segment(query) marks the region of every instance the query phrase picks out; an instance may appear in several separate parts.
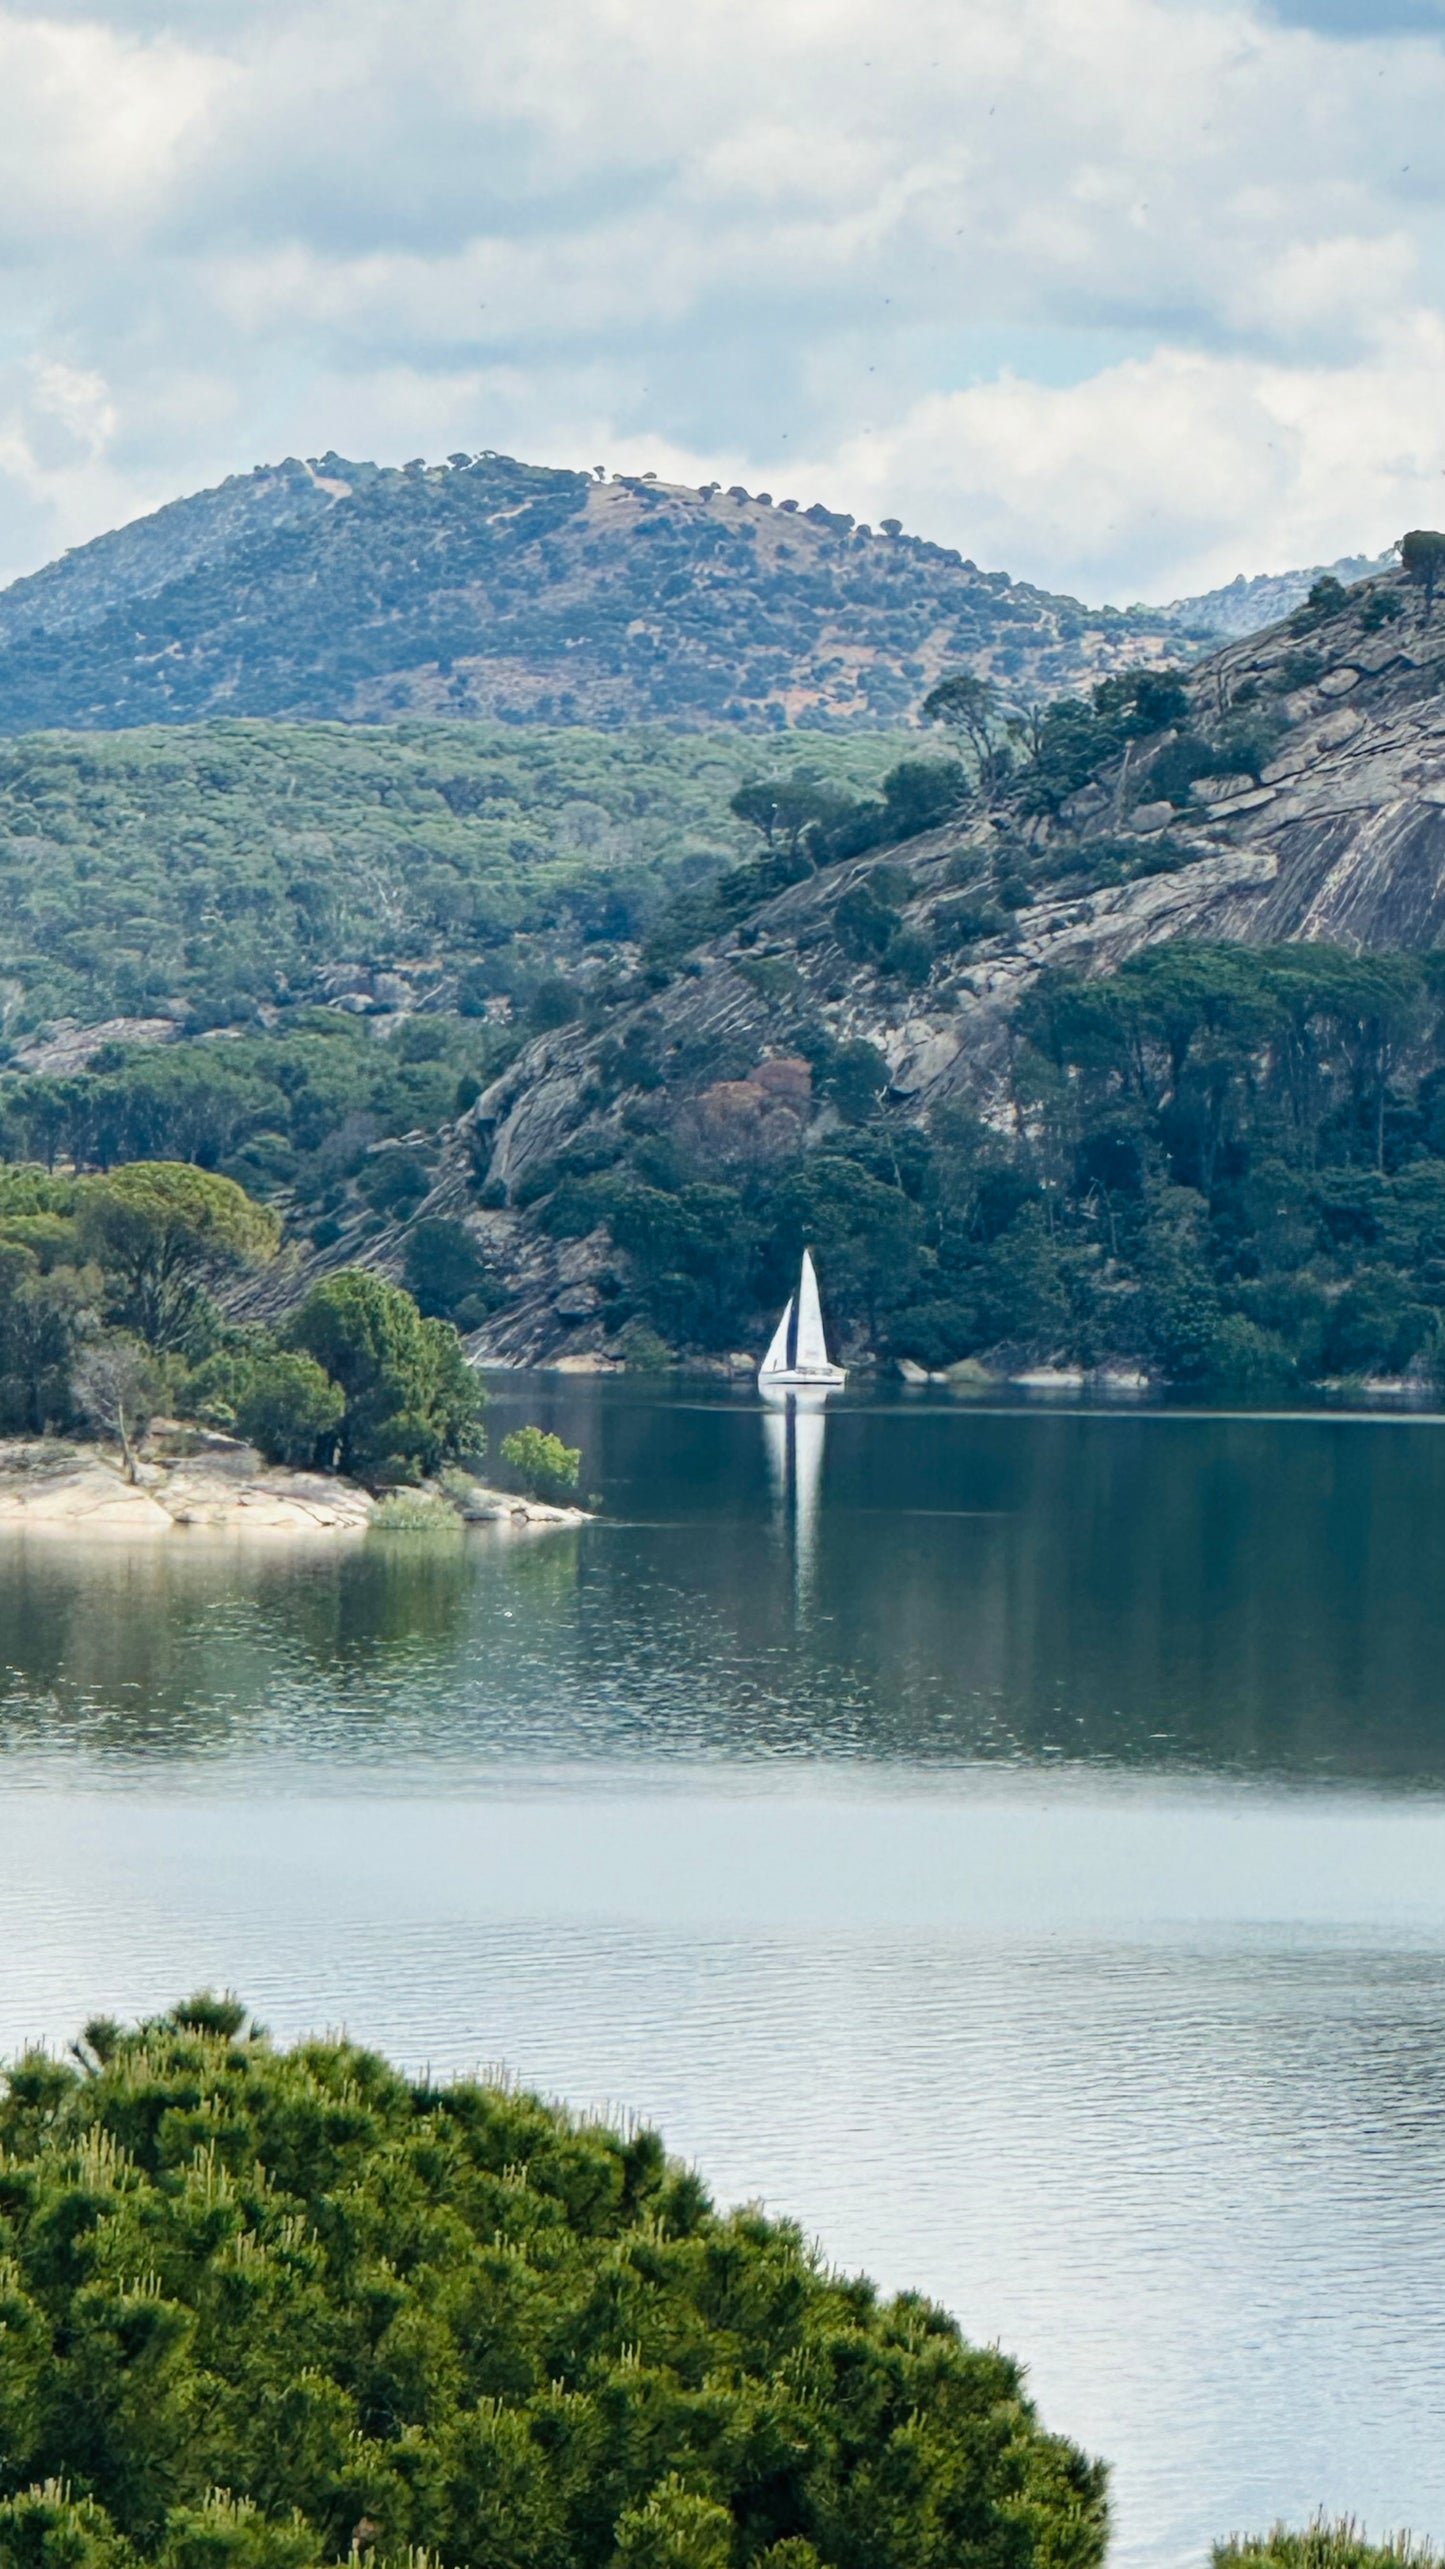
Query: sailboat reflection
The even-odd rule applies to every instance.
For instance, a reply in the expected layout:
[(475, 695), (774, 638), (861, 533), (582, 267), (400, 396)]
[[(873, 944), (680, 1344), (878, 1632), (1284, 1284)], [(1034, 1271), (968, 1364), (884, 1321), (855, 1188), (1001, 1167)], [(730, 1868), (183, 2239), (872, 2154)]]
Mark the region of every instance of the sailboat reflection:
[(821, 1405), (815, 1408), (789, 1401), (785, 1407), (765, 1407), (762, 1422), (779, 1527), (791, 1541), (796, 1603), (803, 1607), (811, 1596), (816, 1565), (827, 1418)]

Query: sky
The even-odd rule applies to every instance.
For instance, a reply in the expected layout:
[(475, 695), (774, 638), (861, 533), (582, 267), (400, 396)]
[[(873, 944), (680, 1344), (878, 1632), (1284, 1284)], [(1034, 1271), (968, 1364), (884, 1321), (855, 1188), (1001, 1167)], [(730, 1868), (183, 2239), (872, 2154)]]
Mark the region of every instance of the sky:
[(223, 0), (56, 0), (0, 13), (0, 580), (185, 492), (290, 453), (403, 460), (492, 447), (540, 461), (741, 484), (904, 524), (996, 567), (1093, 600), (1170, 599), (1248, 573), (1381, 550), (1409, 526), (1445, 522), (1445, 0)]

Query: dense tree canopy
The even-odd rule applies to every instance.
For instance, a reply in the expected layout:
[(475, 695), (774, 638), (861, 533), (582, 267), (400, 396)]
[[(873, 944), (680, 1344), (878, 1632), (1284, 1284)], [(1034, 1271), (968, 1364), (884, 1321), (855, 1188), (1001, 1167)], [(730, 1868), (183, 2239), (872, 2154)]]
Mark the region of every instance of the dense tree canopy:
[(122, 1315), (152, 1347), (163, 1350), (181, 1345), (190, 1330), (206, 1288), (232, 1269), (262, 1263), (274, 1255), (281, 1230), (275, 1213), (253, 1202), (235, 1181), (184, 1162), (137, 1160), (82, 1185), (77, 1196), (80, 1241), (119, 1286)]
[[(553, 1167), (540, 1189), (539, 1218), (564, 1237), (606, 1225), (620, 1254), (608, 1309), (612, 1329), (643, 1323), (676, 1346), (718, 1349), (753, 1342), (787, 1293), (805, 1240), (818, 1251), (833, 1324), (850, 1344), (940, 1365), (996, 1352), (1090, 1364), (1112, 1356), (1144, 1362), (1179, 1386), (1274, 1391), (1321, 1378), (1445, 1369), (1445, 977), (1436, 958), (1295, 945), (1266, 950), (1172, 944), (1150, 950), (1110, 977), (1043, 976), (1017, 1012), (1005, 1113), (985, 1124), (960, 1104), (937, 1110), (927, 1128), (901, 1120), (881, 1056), (801, 1021), (791, 1030), (810, 1093), (800, 1116), (749, 1124), (708, 1109), (737, 1090), (680, 1096), (665, 1078), (598, 1164)], [(809, 1143), (807, 1117), (821, 1101), (837, 1118)], [(707, 1136), (715, 1177), (699, 1177), (696, 1134)]]
[(724, 2217), (647, 2129), (623, 2136), (508, 2088), (409, 2084), (377, 2057), (340, 2042), (276, 2052), (230, 2004), (204, 1998), (129, 2033), (93, 2022), (75, 2064), (26, 2056), (0, 2094), (0, 2565), (21, 2569), (315, 2569), (344, 2557), (465, 2569), (973, 2569), (1094, 2569), (1104, 2553), (1103, 2471), (1039, 2426), (1014, 2362), (964, 2343), (951, 2319), (913, 2294), (884, 2303), (868, 2284), (831, 2275), (793, 2227), (747, 2212)]
[(481, 1388), (466, 1362), (455, 1327), (443, 1320), (423, 1317), (409, 1294), (375, 1274), (353, 1269), (331, 1276), (312, 1289), (289, 1326), (292, 1345), (313, 1359), (345, 1394), (338, 1446), (343, 1469), (369, 1482), (417, 1481), (447, 1460), (474, 1451), (480, 1440)]
[[(549, 953), (578, 954), (644, 932), (670, 895), (735, 863), (748, 837), (728, 802), (742, 784), (781, 762), (763, 743), (730, 733), (684, 736), (654, 725), (609, 734), (577, 727), (431, 722), (368, 727), (217, 719), (168, 732), (142, 728), (90, 739), (51, 734), (0, 743), (0, 964), (9, 1037), (60, 1013), (93, 1020), (187, 1006), (202, 1027), (255, 1025), (257, 1007), (323, 996), (332, 968), (431, 965), (468, 991), (528, 992)], [(825, 794), (872, 787), (899, 755), (900, 738), (885, 732), (811, 739), (807, 764)]]

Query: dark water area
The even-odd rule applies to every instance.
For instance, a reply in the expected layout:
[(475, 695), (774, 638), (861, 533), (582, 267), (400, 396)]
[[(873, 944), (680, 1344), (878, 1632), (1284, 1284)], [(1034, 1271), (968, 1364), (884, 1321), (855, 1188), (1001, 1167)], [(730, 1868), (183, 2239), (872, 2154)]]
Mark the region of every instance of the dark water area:
[(237, 1987), (281, 2035), (338, 2022), (420, 2068), (501, 2063), (546, 2091), (648, 2114), (725, 2199), (756, 2198), (799, 2217), (832, 2259), (935, 2294), (971, 2333), (1022, 2353), (1045, 2416), (1113, 2459), (1120, 2562), (1202, 2562), (1213, 2536), (1328, 2506), (1445, 2537), (1445, 1429), (1434, 1419), (977, 1410), (928, 1395), (839, 1404), (790, 1428), (745, 1393), (513, 1378), (497, 1383), (492, 1432), (533, 1417), (580, 1443), (603, 1513), (578, 1533), (387, 1540), (297, 1553), (177, 1537), (155, 1547), (12, 1538), (0, 1551), (0, 2044), (68, 2039), (84, 2014), (159, 2006), (202, 1979)]
[(510, 1757), (1018, 1765), (1059, 1761), (1126, 1770), (1437, 1787), (1445, 1783), (1441, 1650), (1445, 1602), (1445, 1420), (969, 1411), (937, 1402), (839, 1406), (793, 1431), (812, 1450), (780, 1454), (784, 1422), (743, 1400), (649, 1396), (629, 1386), (503, 1383), (493, 1413), (497, 1436), (515, 1414), (544, 1418), (582, 1446), (604, 1513), (579, 1535), (439, 1547), (406, 1539), (306, 1556), (192, 1544), (80, 1552), (55, 1540), (12, 1547), (0, 1593), (0, 1744), (19, 1765), (82, 1754), (115, 1764), (165, 1758), (437, 1765)]

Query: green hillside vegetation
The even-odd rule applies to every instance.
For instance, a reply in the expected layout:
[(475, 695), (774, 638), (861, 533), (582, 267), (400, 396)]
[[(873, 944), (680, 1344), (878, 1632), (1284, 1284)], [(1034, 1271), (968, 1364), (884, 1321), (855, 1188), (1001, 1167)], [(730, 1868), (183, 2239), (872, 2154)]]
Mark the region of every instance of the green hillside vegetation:
[[(1113, 1356), (1145, 1360), (1179, 1387), (1276, 1393), (1319, 1378), (1439, 1371), (1445, 1358), (1445, 966), (1437, 956), (1353, 956), (1325, 947), (1192, 947), (1179, 943), (1148, 951), (1115, 975), (1089, 981), (1046, 975), (1020, 1010), (1002, 1114), (987, 1126), (963, 1103), (938, 1109), (927, 1127), (905, 1120), (889, 1098), (886, 1064), (867, 1043), (838, 1044), (818, 1019), (794, 1020), (786, 1036), (833, 1123), (818, 1139), (716, 1120), (708, 1084), (741, 1075), (735, 1061), (658, 1058), (651, 1085), (607, 1146), (589, 1143), (533, 1179), (536, 1218), (557, 1237), (583, 1237), (605, 1221), (618, 1252), (609, 1321), (617, 1331), (639, 1319), (679, 1349), (749, 1345), (787, 1294), (804, 1243), (819, 1253), (832, 1320), (846, 1342), (939, 1367), (996, 1353), (1094, 1366)], [(698, 1130), (711, 1134), (706, 1175), (699, 1174)]]
[(243, 477), (101, 540), (0, 595), (0, 731), (191, 722), (210, 715), (389, 721), (407, 713), (529, 722), (740, 724), (754, 728), (890, 726), (909, 713), (945, 658), (966, 658), (1030, 701), (1087, 680), (1124, 658), (1180, 646), (1164, 616), (1090, 608), (978, 567), (955, 550), (904, 534), (895, 520), (872, 532), (844, 513), (767, 495), (533, 467), (493, 453), (389, 469), (332, 456)]
[[(401, 724), (385, 730), (221, 720), (174, 731), (139, 730), (112, 737), (35, 736), (0, 747), (0, 972), (8, 1036), (62, 1014), (91, 1022), (187, 1002), (201, 1025), (254, 1022), (256, 1007), (319, 993), (318, 975), (335, 964), (437, 963), (435, 994), (465, 1007), (516, 987), (525, 998), (553, 952), (576, 958), (645, 932), (669, 898), (735, 863), (751, 837), (729, 800), (760, 766), (759, 745), (730, 735), (685, 735), (645, 727), (606, 736), (580, 728), (518, 730), (492, 724)], [(898, 756), (898, 741), (881, 734), (809, 741), (807, 769), (834, 789), (874, 787)]]
[(656, 2133), (587, 2124), (510, 2087), (409, 2083), (375, 2055), (338, 2041), (276, 2051), (232, 2003), (202, 1998), (129, 2032), (93, 2021), (69, 2064), (31, 2053), (11, 2068), (0, 2102), (0, 2562), (4, 2569), (311, 2569), (344, 2560), (450, 2569), (924, 2569), (966, 2559), (978, 2569), (1093, 2569), (1105, 2548), (1104, 2470), (1040, 2427), (1015, 2362), (964, 2343), (953, 2320), (914, 2293), (884, 2301), (867, 2282), (830, 2273), (792, 2224), (715, 2210), (697, 2177), (668, 2158)]

